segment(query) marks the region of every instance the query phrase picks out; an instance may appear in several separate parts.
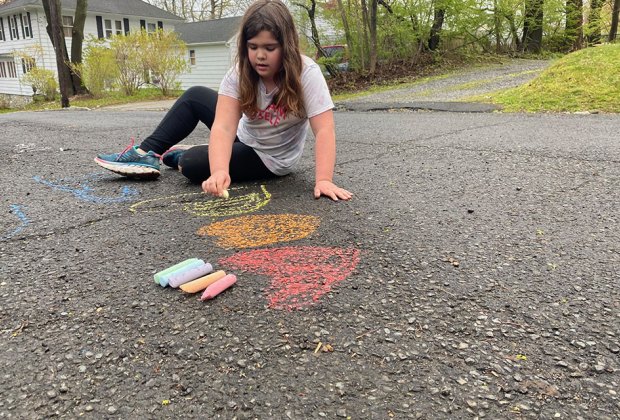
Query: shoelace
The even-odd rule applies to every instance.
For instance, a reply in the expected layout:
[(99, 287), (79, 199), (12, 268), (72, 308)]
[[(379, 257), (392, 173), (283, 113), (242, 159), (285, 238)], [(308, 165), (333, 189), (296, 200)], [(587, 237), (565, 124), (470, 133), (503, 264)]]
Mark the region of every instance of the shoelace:
[[(120, 153), (118, 155), (116, 159), (116, 161), (119, 161), (122, 156), (130, 150), (134, 148), (135, 143), (135, 139), (134, 137), (130, 137), (130, 144)], [(156, 157), (159, 158), (161, 158), (161, 156), (151, 151), (150, 153)]]

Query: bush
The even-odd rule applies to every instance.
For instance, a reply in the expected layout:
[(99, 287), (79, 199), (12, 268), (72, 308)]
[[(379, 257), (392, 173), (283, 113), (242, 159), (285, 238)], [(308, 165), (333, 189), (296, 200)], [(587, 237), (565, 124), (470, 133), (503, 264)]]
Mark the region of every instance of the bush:
[(53, 71), (42, 68), (34, 67), (21, 78), (21, 83), (31, 86), (35, 94), (42, 94), (48, 102), (55, 100), (57, 92), (58, 84), (55, 78), (55, 75)]
[(72, 64), (72, 68), (82, 79), (84, 85), (92, 95), (96, 98), (102, 97), (104, 92), (108, 89), (112, 87), (114, 82), (118, 75), (118, 67), (113, 52), (107, 46), (104, 41), (91, 37), (87, 42), (86, 48), (84, 50), (84, 56), (83, 63), (79, 64)]

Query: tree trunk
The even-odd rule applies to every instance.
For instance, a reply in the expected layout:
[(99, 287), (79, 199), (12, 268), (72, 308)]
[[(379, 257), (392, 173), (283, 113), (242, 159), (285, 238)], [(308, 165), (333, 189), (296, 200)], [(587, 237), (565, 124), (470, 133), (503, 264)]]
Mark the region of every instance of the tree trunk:
[(370, 17), (369, 21), (370, 43), (370, 73), (373, 74), (375, 73), (377, 64), (377, 11), (378, 5), (377, 0), (371, 0)]
[(570, 50), (577, 50), (581, 48), (583, 43), (583, 0), (566, 0), (566, 17), (565, 36), (567, 44), (570, 46)]
[(512, 12), (506, 12), (505, 11), (504, 16), (509, 23), (510, 30), (510, 34), (511, 34), (514, 46), (518, 52), (522, 50), (522, 46), (521, 42), (519, 38), (517, 27), (515, 20), (514, 13)]
[(591, 44), (596, 44), (601, 42), (601, 19), (600, 17), (603, 0), (590, 0), (590, 11), (588, 19), (588, 42)]
[(541, 52), (543, 28), (543, 8), (544, 0), (526, 0), (525, 7), (524, 22), (523, 39), (522, 44), (525, 52), (530, 52), (537, 53)]
[(445, 9), (441, 6), (437, 5), (435, 6), (433, 23), (432, 25), (428, 42), (428, 50), (435, 51), (439, 45), (440, 39), (440, 34), (443, 24), (445, 16)]
[(364, 64), (366, 60), (366, 55), (369, 51), (369, 46), (368, 31), (369, 25), (368, 10), (366, 0), (361, 0), (362, 18), (362, 26), (363, 30), (362, 35), (363, 54), (362, 54), (364, 58), (362, 63), (365, 68)]
[[(316, 24), (316, 0), (311, 0), (311, 4), (310, 6), (300, 3), (293, 3), (293, 4), (306, 10), (310, 22), (311, 28), (311, 39), (314, 45), (317, 50), (319, 57), (325, 57), (326, 55), (324, 50), (321, 44), (318, 31)], [(326, 63), (325, 67), (331, 76), (335, 76), (338, 72), (334, 65), (330, 63)]]
[(69, 96), (74, 95), (70, 69), (68, 65), (69, 61), (61, 21), (61, 13), (60, 0), (43, 0), (44, 7), (48, 24), (47, 30), (55, 51), (58, 75), (61, 97), (61, 106), (65, 108), (69, 107)]
[[(74, 21), (74, 25), (72, 31), (71, 58), (71, 63), (76, 64), (82, 63), (82, 51), (84, 35), (84, 27), (87, 11), (87, 0), (77, 0)], [(81, 77), (75, 72), (71, 70), (72, 83), (74, 92), (81, 94), (87, 93), (87, 91), (82, 83)]]
[(609, 31), (608, 41), (611, 42), (615, 40), (617, 35), (619, 19), (620, 11), (620, 0), (615, 0), (613, 3), (612, 13), (611, 20), (610, 33)]
[(494, 31), (496, 46), (495, 50), (497, 55), (501, 53), (501, 31), (502, 33), (501, 26), (501, 12), (498, 5), (497, 0), (493, 0), (493, 13), (494, 27)]
[(345, 38), (349, 49), (353, 47), (352, 36), (348, 25), (348, 21), (347, 17), (346, 12), (343, 5), (342, 0), (337, 0), (338, 8), (339, 9), (342, 21), (345, 34)]

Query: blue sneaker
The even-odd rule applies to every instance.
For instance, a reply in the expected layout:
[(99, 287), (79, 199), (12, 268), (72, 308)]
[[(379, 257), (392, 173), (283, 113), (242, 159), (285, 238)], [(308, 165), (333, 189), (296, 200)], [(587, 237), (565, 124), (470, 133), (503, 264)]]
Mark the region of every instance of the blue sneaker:
[(186, 151), (195, 145), (175, 145), (161, 155), (160, 161), (167, 166), (174, 169), (178, 169), (179, 161), (181, 157)]
[(94, 160), (96, 163), (106, 169), (118, 174), (129, 177), (147, 179), (152, 179), (157, 178), (160, 174), (160, 156), (150, 151), (144, 155), (139, 154), (137, 151), (138, 146), (134, 146), (134, 140), (132, 137), (131, 143), (127, 148), (120, 153), (110, 154), (100, 154)]

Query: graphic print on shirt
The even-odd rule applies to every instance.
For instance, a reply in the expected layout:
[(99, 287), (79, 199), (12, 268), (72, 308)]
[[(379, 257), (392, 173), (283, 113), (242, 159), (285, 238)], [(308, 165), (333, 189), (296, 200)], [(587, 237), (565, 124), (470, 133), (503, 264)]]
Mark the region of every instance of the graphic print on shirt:
[(287, 112), (285, 107), (279, 107), (274, 104), (270, 104), (265, 110), (259, 110), (254, 120), (264, 120), (268, 122), (271, 126), (275, 127), (279, 125), (280, 121), (286, 119)]

